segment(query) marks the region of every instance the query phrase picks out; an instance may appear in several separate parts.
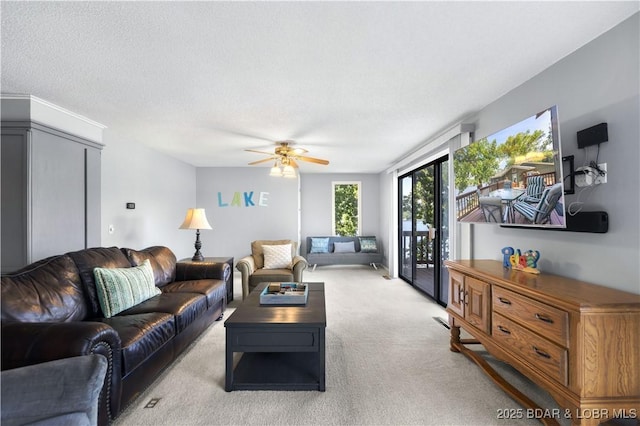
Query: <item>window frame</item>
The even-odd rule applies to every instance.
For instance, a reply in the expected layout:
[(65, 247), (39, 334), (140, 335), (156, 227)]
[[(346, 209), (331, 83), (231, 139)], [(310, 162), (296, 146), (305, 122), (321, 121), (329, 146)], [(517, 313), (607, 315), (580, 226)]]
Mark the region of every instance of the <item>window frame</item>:
[(336, 186), (343, 185), (357, 185), (357, 191), (357, 225), (356, 236), (362, 236), (362, 210), (361, 206), (362, 192), (362, 181), (332, 181), (331, 202), (331, 211), (332, 233), (333, 236), (338, 236), (336, 231), (336, 227), (335, 214), (336, 216), (335, 194)]

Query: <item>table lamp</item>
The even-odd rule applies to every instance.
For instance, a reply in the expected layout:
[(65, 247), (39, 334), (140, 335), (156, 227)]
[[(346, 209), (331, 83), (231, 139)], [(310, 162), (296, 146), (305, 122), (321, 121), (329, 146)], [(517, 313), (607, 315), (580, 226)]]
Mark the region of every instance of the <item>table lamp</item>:
[(202, 245), (200, 241), (200, 229), (212, 229), (206, 218), (205, 209), (201, 208), (189, 208), (183, 223), (178, 229), (196, 229), (196, 236), (195, 247), (196, 251), (191, 261), (203, 261), (204, 257), (200, 251)]

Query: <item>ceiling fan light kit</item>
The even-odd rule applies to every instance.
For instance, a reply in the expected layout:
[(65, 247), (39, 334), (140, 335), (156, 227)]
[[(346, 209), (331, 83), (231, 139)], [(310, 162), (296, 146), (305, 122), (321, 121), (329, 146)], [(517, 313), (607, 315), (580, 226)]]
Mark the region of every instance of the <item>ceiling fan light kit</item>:
[(270, 170), (270, 176), (282, 176), (282, 169), (277, 165), (277, 161), (272, 168)]
[(294, 148), (290, 147), (290, 141), (279, 142), (273, 154), (266, 152), (247, 149), (244, 151), (258, 153), (267, 155), (270, 157), (260, 160), (250, 162), (249, 165), (256, 165), (268, 161), (275, 160), (273, 167), (270, 168), (269, 176), (279, 176), (289, 178), (296, 178), (297, 174), (295, 169), (299, 167), (296, 160), (304, 161), (322, 165), (328, 165), (329, 161), (321, 159), (305, 156), (306, 150), (302, 148)]

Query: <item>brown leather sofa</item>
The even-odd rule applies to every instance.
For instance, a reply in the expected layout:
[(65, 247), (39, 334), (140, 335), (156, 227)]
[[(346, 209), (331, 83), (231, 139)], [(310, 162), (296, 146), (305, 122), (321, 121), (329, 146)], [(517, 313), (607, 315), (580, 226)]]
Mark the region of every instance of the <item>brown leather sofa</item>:
[[(221, 319), (226, 306), (226, 283), (232, 272), (227, 264), (177, 264), (175, 255), (168, 248), (157, 246), (138, 251), (118, 247), (88, 249), (51, 257), (31, 264), (14, 273), (3, 275), (1, 281), (1, 319), (2, 371), (53, 360), (88, 354), (102, 354), (108, 359), (108, 368), (100, 398), (98, 421), (99, 425), (109, 424), (131, 402), (152, 383), (162, 370), (173, 362), (182, 351), (216, 320)], [(162, 293), (109, 318), (104, 318), (97, 295), (93, 272), (94, 267), (115, 268), (138, 266), (148, 258), (154, 271), (155, 283)]]

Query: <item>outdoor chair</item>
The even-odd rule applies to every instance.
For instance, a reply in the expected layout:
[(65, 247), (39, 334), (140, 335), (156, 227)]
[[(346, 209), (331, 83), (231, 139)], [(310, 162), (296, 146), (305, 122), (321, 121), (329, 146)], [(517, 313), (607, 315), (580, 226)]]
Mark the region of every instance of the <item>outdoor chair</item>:
[(532, 203), (539, 203), (540, 199), (545, 188), (544, 177), (539, 175), (529, 176), (527, 180), (527, 184), (526, 191), (520, 199), (527, 202)]
[(479, 204), (485, 220), (486, 222), (490, 222), (503, 223), (503, 218), (502, 199), (499, 197), (493, 197), (479, 196)]
[(538, 203), (534, 205), (534, 204), (521, 200), (519, 200), (513, 204), (513, 209), (519, 213), (531, 223), (534, 224), (539, 224), (549, 222), (551, 214), (555, 208), (562, 194), (563, 188), (561, 182), (554, 185), (546, 188), (545, 188)]

